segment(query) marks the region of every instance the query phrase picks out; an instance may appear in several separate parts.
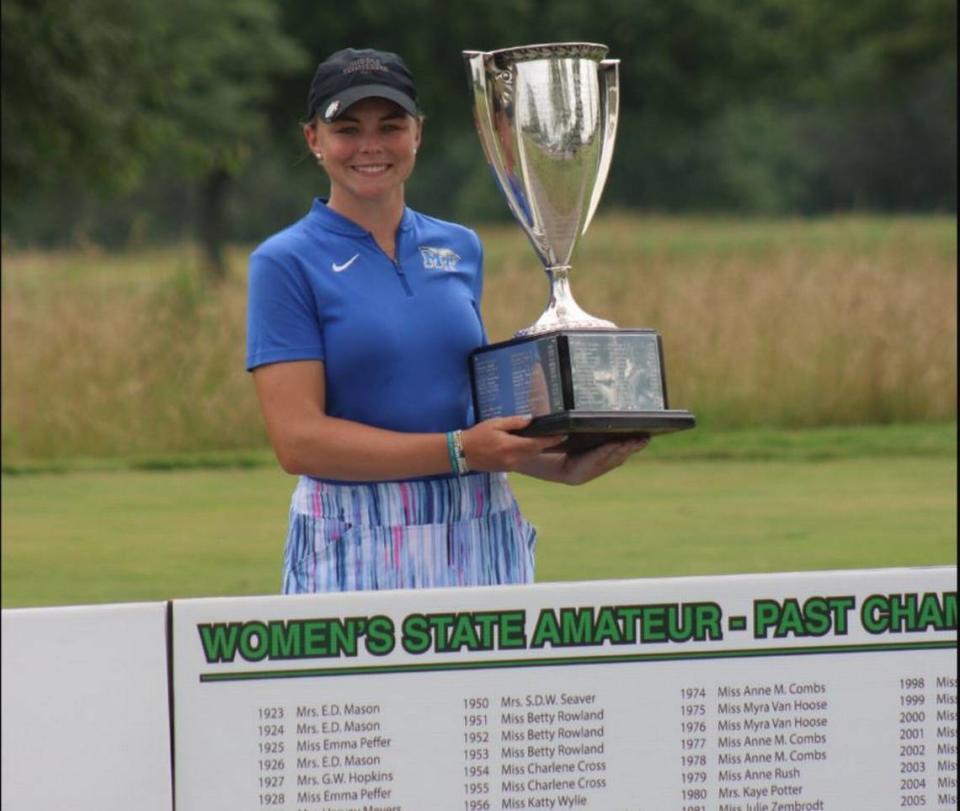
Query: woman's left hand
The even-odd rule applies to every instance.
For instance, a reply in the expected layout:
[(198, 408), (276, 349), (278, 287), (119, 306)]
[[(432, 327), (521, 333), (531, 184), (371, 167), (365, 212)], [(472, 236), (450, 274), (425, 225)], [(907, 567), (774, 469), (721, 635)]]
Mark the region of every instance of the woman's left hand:
[(550, 454), (542, 454), (538, 461), (547, 462), (548, 457), (552, 456), (550, 470), (545, 469), (546, 464), (539, 470), (533, 468), (523, 471), (538, 477), (572, 485), (584, 484), (623, 464), (630, 456), (646, 447), (649, 443), (649, 437), (627, 441), (608, 443), (581, 453), (556, 455)]

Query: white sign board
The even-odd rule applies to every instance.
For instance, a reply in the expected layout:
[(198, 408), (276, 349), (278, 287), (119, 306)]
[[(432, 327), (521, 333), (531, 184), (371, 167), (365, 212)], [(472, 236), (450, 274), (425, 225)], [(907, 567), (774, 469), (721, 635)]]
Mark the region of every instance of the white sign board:
[(4, 811), (170, 811), (172, 806), (169, 701), (166, 640), (167, 603), (3, 610), (2, 615), (2, 804)]
[(578, 583), (514, 587), (174, 602), (176, 811), (207, 811), (280, 808), (301, 811), (489, 811), (496, 809), (596, 809), (600, 811), (803, 811), (956, 807), (956, 568), (934, 568)]

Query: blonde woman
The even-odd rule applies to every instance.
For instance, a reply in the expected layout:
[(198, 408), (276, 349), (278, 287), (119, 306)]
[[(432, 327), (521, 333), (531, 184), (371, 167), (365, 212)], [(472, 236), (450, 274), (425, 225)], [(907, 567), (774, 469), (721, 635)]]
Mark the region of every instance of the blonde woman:
[(271, 443), (283, 469), (300, 477), (292, 499), (283, 573), (284, 593), (523, 583), (533, 582), (535, 531), (521, 513), (505, 475), (510, 470), (572, 485), (586, 482), (619, 465), (644, 442), (617, 443), (576, 456), (544, 452), (564, 437), (524, 438), (512, 433), (526, 425), (529, 417), (496, 418), (473, 424), (467, 355), (486, 341), (480, 314), (483, 248), (472, 230), (413, 211), (405, 205), (404, 187), (414, 168), (424, 129), (413, 78), (400, 56), (382, 51), (345, 49), (319, 64), (311, 84), (303, 136), (330, 183), (329, 197), (315, 200), (307, 216), (260, 244), (250, 258), (247, 367), (252, 373)]

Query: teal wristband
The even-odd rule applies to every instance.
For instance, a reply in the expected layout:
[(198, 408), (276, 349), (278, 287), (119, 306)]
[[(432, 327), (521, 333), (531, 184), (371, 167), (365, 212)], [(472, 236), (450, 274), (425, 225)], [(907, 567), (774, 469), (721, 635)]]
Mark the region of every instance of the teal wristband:
[(452, 472), (459, 475), (460, 471), (455, 439), (455, 432), (451, 431), (446, 433), (446, 439), (449, 459)]

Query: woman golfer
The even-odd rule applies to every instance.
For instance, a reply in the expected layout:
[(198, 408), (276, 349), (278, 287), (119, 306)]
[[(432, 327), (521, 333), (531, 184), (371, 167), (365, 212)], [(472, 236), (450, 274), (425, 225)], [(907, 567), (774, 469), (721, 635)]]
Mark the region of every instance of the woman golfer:
[(579, 485), (621, 464), (643, 442), (613, 443), (576, 456), (543, 452), (562, 437), (524, 438), (512, 433), (528, 424), (527, 416), (473, 422), (467, 355), (486, 341), (480, 314), (483, 251), (474, 231), (418, 213), (405, 206), (404, 185), (413, 171), (423, 129), (414, 82), (404, 62), (392, 52), (346, 49), (335, 53), (317, 67), (309, 92), (305, 140), (330, 180), (329, 199), (316, 199), (305, 217), (261, 243), (250, 258), (247, 366), (252, 373), (271, 442), (283, 470), (300, 477), (292, 499), (283, 573), (284, 593), (524, 583), (533, 581), (535, 529), (522, 517), (504, 472), (517, 471), (552, 481)]

